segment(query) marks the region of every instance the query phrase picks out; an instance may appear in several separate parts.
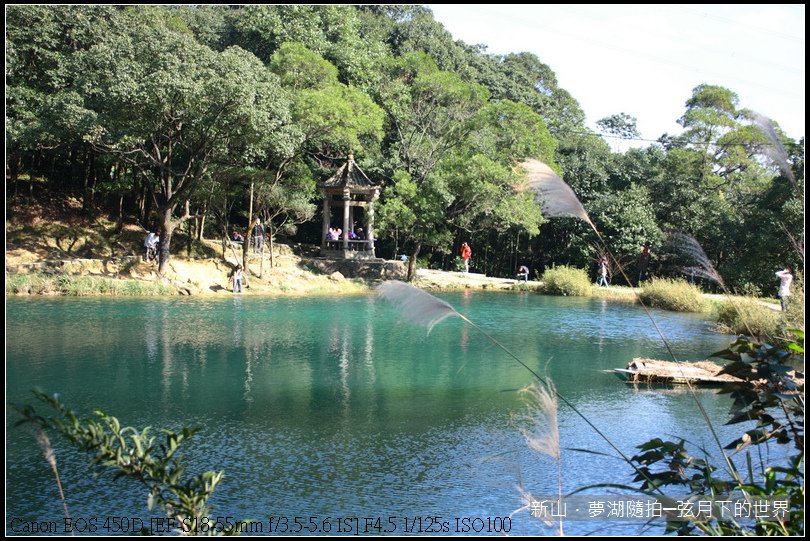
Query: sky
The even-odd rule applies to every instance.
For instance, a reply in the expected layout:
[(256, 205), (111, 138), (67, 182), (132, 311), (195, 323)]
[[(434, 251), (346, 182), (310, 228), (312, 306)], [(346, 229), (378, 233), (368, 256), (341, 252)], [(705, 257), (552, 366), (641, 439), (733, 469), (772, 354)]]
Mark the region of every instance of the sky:
[(683, 130), (677, 123), (694, 88), (703, 83), (725, 87), (739, 95), (738, 107), (753, 110), (775, 121), (789, 137), (797, 140), (805, 135), (805, 7), (801, 4), (763, 5), (555, 5), (483, 5), (429, 4), (434, 16), (456, 39), (471, 44), (484, 44), (489, 54), (532, 52), (555, 72), (559, 86), (569, 92), (579, 103), (586, 115), (586, 124), (595, 131), (597, 120), (619, 113), (626, 113), (636, 118), (642, 141), (633, 142), (631, 146), (646, 146), (665, 133), (678, 134)]

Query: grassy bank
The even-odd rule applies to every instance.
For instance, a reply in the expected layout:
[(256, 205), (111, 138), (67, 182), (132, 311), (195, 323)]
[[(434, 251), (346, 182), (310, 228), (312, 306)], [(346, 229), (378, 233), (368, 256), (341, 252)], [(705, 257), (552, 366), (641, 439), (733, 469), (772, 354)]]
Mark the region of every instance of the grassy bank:
[(76, 276), (60, 274), (29, 273), (31, 274), (14, 274), (6, 277), (6, 295), (47, 295), (82, 296), (112, 296), (133, 297), (174, 295), (178, 293), (178, 289), (162, 282), (153, 282), (131, 279), (122, 279), (93, 276)]

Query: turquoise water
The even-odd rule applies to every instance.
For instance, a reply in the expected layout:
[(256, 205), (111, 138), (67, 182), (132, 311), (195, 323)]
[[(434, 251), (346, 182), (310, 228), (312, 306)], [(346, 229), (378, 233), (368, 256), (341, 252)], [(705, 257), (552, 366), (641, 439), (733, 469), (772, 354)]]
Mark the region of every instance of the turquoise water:
[[(12, 299), (7, 302), (7, 403), (32, 402), (31, 387), (58, 394), (66, 405), (85, 415), (99, 408), (134, 427), (200, 427), (184, 452), (193, 471), (224, 470), (226, 476), (211, 501), (216, 516), (256, 520), (265, 534), (278, 532), (278, 520), (315, 517), (318, 525), (328, 516), (336, 532), (338, 517), (389, 521), (402, 534), (415, 517), (443, 517), (453, 534), (465, 519), (505, 519), (522, 505), (517, 485), (539, 495), (556, 494), (556, 464), (528, 449), (514, 417), (526, 409), (518, 390), (531, 382), (530, 373), (458, 318), (444, 321), (427, 334), (426, 329), (403, 323), (392, 305), (371, 296), (290, 300), (233, 297), (211, 300)], [(628, 454), (651, 437), (685, 438), (694, 444), (716, 450), (691, 396), (680, 389), (632, 387), (600, 370), (625, 366), (633, 356), (669, 358), (647, 315), (635, 306), (592, 300), (478, 292), (441, 295), (536, 370), (550, 373), (561, 393)], [(6, 460), (6, 532), (13, 533), (10, 520), (63, 523), (63, 512), (50, 471), (29, 431), (13, 427), (14, 413), (7, 413)], [(70, 513), (75, 518), (137, 517), (145, 521), (162, 515), (146, 510), (144, 489), (128, 481), (88, 475), (88, 458), (52, 435)], [(616, 458), (572, 450), (576, 448), (615, 454), (567, 405), (559, 406), (564, 491), (598, 483), (631, 483), (630, 468)], [(699, 359), (728, 345), (729, 337), (712, 332), (710, 323), (700, 317), (664, 312), (653, 313), (679, 359)], [(603, 522), (566, 523), (566, 533), (641, 534), (641, 523)], [(698, 395), (727, 443), (740, 428), (721, 426), (730, 405), (727, 397), (704, 391)], [(525, 511), (512, 515), (508, 523), (512, 534), (554, 534)]]

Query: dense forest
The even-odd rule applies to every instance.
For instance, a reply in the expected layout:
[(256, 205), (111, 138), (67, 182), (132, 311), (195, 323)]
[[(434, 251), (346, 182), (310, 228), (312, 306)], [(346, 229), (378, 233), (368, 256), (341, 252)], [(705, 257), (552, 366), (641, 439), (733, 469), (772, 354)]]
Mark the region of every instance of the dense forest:
[(611, 151), (610, 137), (636, 137), (635, 119), (625, 111), (599, 121), (600, 134), (585, 127), (585, 116), (574, 97), (558, 86), (554, 72), (534, 54), (491, 55), (483, 48), (455, 40), (422, 6), (285, 6), (209, 7), (16, 5), (6, 10), (6, 213), (13, 218), (14, 206), (46, 194), (78, 198), (88, 214), (103, 212), (161, 230), (161, 271), (170, 258), (172, 234), (181, 228), (197, 238), (222, 238), (235, 225), (248, 231), (259, 216), (274, 237), (318, 244), (322, 233), (318, 187), (353, 152), (360, 166), (383, 190), (376, 212), (377, 254), (387, 258), (405, 252), (421, 265), (452, 269), (458, 246), (466, 240), (473, 246), (478, 271), (510, 277), (522, 263), (537, 271), (563, 264), (594, 270), (601, 249), (592, 230), (573, 218), (546, 220), (515, 165), (529, 157), (548, 163), (572, 187), (618, 261), (626, 263), (632, 277), (642, 245), (652, 246), (654, 274), (678, 277), (688, 265), (672, 245), (673, 231), (695, 237), (728, 285), (739, 292), (772, 294), (776, 288), (774, 271), (790, 264), (803, 273), (804, 139), (792, 141), (779, 130), (777, 118), (764, 121), (740, 103), (735, 91), (705, 82), (685, 97), (680, 135), (662, 134), (657, 143), (620, 153)]

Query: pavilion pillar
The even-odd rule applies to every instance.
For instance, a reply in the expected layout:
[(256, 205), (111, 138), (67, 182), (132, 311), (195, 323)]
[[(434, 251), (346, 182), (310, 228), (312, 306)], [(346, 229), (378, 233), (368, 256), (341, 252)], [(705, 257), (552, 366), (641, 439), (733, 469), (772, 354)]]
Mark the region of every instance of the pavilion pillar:
[(331, 219), (330, 196), (328, 193), (324, 193), (324, 198), (322, 210), (323, 217), (322, 232), (322, 241), (321, 245), (322, 249), (326, 248), (327, 236), (330, 225)]
[(351, 196), (349, 190), (344, 190), (343, 195), (343, 236), (342, 240), (343, 250), (347, 251), (349, 248), (349, 239), (350, 209), (350, 204)]
[(375, 210), (374, 212), (375, 203), (379, 195), (379, 190), (375, 189), (369, 202), (367, 209), (367, 228), (366, 237), (373, 255), (375, 251), (374, 243), (374, 228)]

